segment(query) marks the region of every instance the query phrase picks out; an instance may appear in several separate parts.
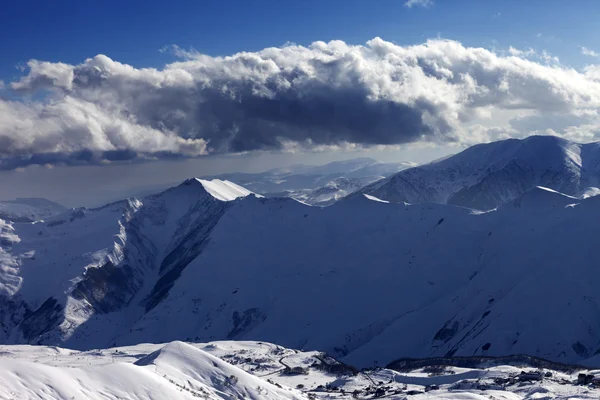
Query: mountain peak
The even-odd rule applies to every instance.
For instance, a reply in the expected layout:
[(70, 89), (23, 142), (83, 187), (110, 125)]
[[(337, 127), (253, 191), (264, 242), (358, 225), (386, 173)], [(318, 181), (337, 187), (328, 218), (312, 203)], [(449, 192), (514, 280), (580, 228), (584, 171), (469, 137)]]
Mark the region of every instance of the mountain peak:
[(553, 136), (533, 136), (523, 139), (511, 139), (473, 146), (455, 155), (421, 166), (401, 171), (387, 179), (376, 182), (362, 189), (360, 193), (366, 193), (381, 199), (396, 202), (420, 203), (427, 202), (452, 204), (475, 209), (488, 210), (516, 199), (521, 195), (537, 186), (547, 187), (574, 197), (586, 187), (595, 186), (600, 182), (600, 147), (597, 143), (589, 144), (580, 144)]
[(217, 179), (209, 180), (205, 180), (197, 178), (191, 178), (183, 182), (179, 187), (198, 187), (216, 199), (222, 201), (232, 201), (241, 197), (245, 197), (254, 193), (241, 186), (229, 181)]

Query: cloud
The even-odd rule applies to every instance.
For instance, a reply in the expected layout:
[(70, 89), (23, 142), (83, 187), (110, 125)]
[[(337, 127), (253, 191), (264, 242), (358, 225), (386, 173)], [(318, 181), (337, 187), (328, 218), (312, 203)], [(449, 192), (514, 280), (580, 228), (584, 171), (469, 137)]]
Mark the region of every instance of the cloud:
[(583, 55), (598, 58), (600, 58), (600, 53), (598, 53), (592, 50), (585, 47), (581, 46), (581, 52)]
[(70, 65), (62, 63), (41, 62), (36, 60), (31, 60), (27, 63), (30, 73), (17, 82), (12, 82), (11, 87), (17, 91), (23, 90), (28, 91), (33, 91), (45, 87), (58, 87), (66, 89), (71, 89), (73, 80), (73, 69)]
[(508, 52), (511, 56), (522, 57), (524, 58), (527, 57), (533, 56), (537, 54), (535, 50), (531, 48), (524, 50), (522, 50), (509, 46)]
[(182, 48), (175, 44), (171, 45), (165, 46), (160, 49), (159, 48), (159, 52), (164, 53), (169, 53), (179, 58), (186, 59), (191, 59), (200, 55), (200, 53), (195, 49), (191, 48), (190, 50), (186, 50)]
[(28, 64), (27, 74), (6, 86), (24, 97), (21, 101), (0, 99), (0, 169), (14, 169), (33, 164), (57, 164), (76, 165), (217, 154), (296, 149), (353, 148), (421, 142), (450, 143), (470, 143), (504, 135), (522, 135), (512, 127), (489, 121), (489, 130), (471, 128), (475, 120), (492, 119), (496, 113), (519, 110), (566, 115), (589, 115), (592, 120), (600, 107), (600, 79), (592, 65), (582, 72), (563, 67), (546, 52), (536, 56), (548, 62), (542, 63), (526, 58), (534, 53), (513, 49), (503, 55), (481, 48), (466, 47), (456, 41), (437, 39), (413, 46), (401, 46), (376, 38), (363, 45), (350, 45), (340, 41), (316, 42), (306, 47), (292, 44), (255, 52), (244, 52), (225, 57), (214, 57), (170, 47), (181, 59), (160, 69), (132, 67), (100, 54), (77, 65), (32, 60)]
[(429, 7), (433, 5), (433, 0), (408, 0), (405, 2), (405, 6), (409, 8), (415, 7), (425, 7), (425, 8)]

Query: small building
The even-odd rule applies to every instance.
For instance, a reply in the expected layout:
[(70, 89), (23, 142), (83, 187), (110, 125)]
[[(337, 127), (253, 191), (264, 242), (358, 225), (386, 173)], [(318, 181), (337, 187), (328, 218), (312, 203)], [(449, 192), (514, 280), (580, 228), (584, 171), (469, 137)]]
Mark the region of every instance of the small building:
[(582, 385), (586, 385), (590, 384), (594, 380), (595, 376), (591, 374), (579, 373), (581, 374), (578, 374), (577, 384)]
[(521, 371), (520, 375), (518, 376), (518, 380), (522, 382), (525, 381), (542, 381), (543, 379), (543, 373), (539, 371), (535, 371), (529, 372)]
[(283, 372), (284, 375), (307, 375), (308, 373), (308, 369), (298, 366), (294, 366), (296, 367), (285, 367), (284, 371)]

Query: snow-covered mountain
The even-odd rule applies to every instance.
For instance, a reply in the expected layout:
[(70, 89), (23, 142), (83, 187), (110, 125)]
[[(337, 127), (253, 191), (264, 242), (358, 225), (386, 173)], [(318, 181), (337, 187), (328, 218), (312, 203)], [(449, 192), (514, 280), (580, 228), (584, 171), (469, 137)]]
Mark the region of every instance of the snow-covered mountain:
[(373, 177), (353, 178), (347, 178), (341, 177), (332, 180), (323, 186), (313, 189), (308, 189), (292, 190), (275, 193), (263, 193), (267, 197), (288, 197), (310, 205), (321, 206), (328, 206), (362, 188), (372, 182), (378, 180)]
[(453, 204), (478, 209), (487, 210), (514, 199), (525, 192), (537, 186), (545, 186), (569, 195), (577, 195), (587, 190), (588, 194), (600, 185), (600, 143), (580, 144), (552, 136), (533, 136), (522, 140), (512, 139), (473, 146), (458, 154), (435, 162), (402, 171), (386, 179), (374, 183), (359, 191), (385, 200), (395, 202), (421, 203), (428, 202)]
[(261, 173), (235, 173), (207, 177), (204, 179), (217, 179), (235, 182), (256, 193), (262, 194), (268, 197), (289, 197), (313, 205), (329, 205), (370, 183), (380, 180), (397, 172), (417, 165), (409, 162), (387, 163), (380, 162), (370, 158), (365, 157), (348, 160), (332, 162), (324, 165), (315, 166), (303, 164), (274, 169)]
[(387, 163), (380, 162), (367, 157), (332, 162), (324, 165), (315, 166), (302, 164), (273, 169), (262, 173), (233, 173), (207, 177), (204, 179), (219, 179), (235, 182), (256, 193), (267, 193), (319, 188), (338, 178), (344, 177), (350, 179), (356, 178), (376, 180), (393, 174), (404, 169), (416, 166), (409, 162)]
[[(309, 165), (301, 164), (278, 168), (258, 173), (246, 173), (240, 172), (200, 177), (205, 180), (224, 180), (236, 183), (256, 193), (271, 197), (289, 197), (313, 205), (325, 206), (333, 203), (370, 183), (380, 180), (406, 168), (415, 167), (415, 163), (407, 162), (383, 163), (367, 157), (332, 162), (324, 165)], [(126, 195), (139, 198), (158, 193), (177, 183), (152, 185), (140, 188)]]
[[(163, 345), (144, 345), (83, 353), (54, 347), (4, 346), (0, 355), (0, 399), (7, 399), (194, 399), (219, 400), (242, 399), (269, 400), (304, 400), (309, 398), (297, 390), (268, 382), (220, 359), (197, 347), (183, 342), (173, 342)], [(207, 350), (215, 346), (208, 345)]]
[(582, 367), (559, 365), (525, 357), (495, 360), (473, 358), (457, 360), (456, 366), (449, 360), (400, 361), (387, 368), (352, 370), (324, 353), (288, 349), (271, 343), (244, 341), (223, 341), (207, 343), (187, 343), (177, 341), (164, 344), (145, 344), (81, 352), (57, 347), (35, 346), (0, 346), (0, 399), (152, 399), (190, 399), (223, 400), (242, 399), (265, 400), (336, 399), (341, 400), (378, 398), (432, 400), (465, 400), (599, 399), (600, 394), (598, 386), (600, 371)]
[(184, 339), (202, 341), (224, 339), (265, 340), (293, 348), (323, 350), (355, 366), (382, 365), (400, 357), (527, 354), (564, 362), (581, 362), (594, 356), (600, 348), (600, 297), (597, 292), (600, 276), (595, 260), (600, 204), (598, 196), (581, 199), (537, 187), (493, 212), (480, 212), (443, 204), (395, 204), (360, 195), (324, 208), (313, 207), (286, 198), (261, 198), (230, 182), (192, 179), (162, 193), (140, 199), (131, 199), (95, 209), (76, 209), (41, 222), (29, 223), (1, 222), (0, 231), (0, 343), (52, 344), (81, 349)]
[(18, 198), (14, 200), (4, 201), (0, 201), (0, 219), (22, 222), (31, 222), (53, 216), (65, 212), (67, 208), (59, 204), (43, 198)]

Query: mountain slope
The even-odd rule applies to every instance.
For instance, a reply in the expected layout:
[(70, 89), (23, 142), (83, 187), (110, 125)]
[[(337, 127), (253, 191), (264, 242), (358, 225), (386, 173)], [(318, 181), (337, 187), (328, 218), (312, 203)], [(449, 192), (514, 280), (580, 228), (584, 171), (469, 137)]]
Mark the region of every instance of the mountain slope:
[[(256, 173), (246, 173), (240, 172), (209, 176), (202, 176), (203, 180), (223, 180), (236, 183), (256, 193), (271, 197), (290, 197), (308, 204), (324, 206), (329, 205), (366, 185), (416, 165), (410, 162), (404, 162), (386, 163), (377, 161), (371, 158), (364, 157), (353, 159), (333, 162), (323, 165), (306, 165), (302, 164), (272, 169), (264, 172)], [(151, 185), (126, 195), (138, 198), (157, 193), (171, 186), (171, 184)]]
[(4, 260), (0, 266), (0, 295), (10, 296), (11, 301), (0, 302), (0, 316), (25, 315), (18, 332), (7, 328), (11, 326), (8, 322), (3, 326), (4, 334), (16, 340), (38, 340), (61, 341), (70, 336), (81, 323), (97, 313), (103, 315), (122, 310), (130, 301), (150, 309), (163, 298), (182, 271), (206, 244), (207, 235), (222, 215), (231, 200), (251, 192), (229, 182), (190, 179), (179, 186), (140, 201), (135, 199), (114, 203), (95, 209), (77, 209), (42, 222), (27, 224), (5, 224), (6, 247)]
[(371, 158), (364, 157), (349, 160), (332, 162), (324, 165), (313, 166), (309, 165), (296, 165), (274, 169), (260, 173), (234, 173), (207, 177), (206, 179), (221, 179), (235, 182), (257, 193), (263, 194), (273, 192), (293, 191), (319, 188), (338, 178), (344, 178), (351, 179), (355, 178), (377, 180), (415, 165), (409, 162), (387, 163), (379, 162)]
[(18, 199), (7, 201), (0, 201), (0, 219), (21, 222), (30, 222), (50, 217), (67, 211), (67, 208), (59, 204), (46, 199), (38, 198), (18, 198)]
[[(246, 372), (198, 348), (182, 342), (173, 342), (163, 345), (155, 345), (156, 350), (132, 362), (142, 352), (147, 351), (147, 346), (117, 349), (105, 353), (98, 351), (83, 354), (60, 348), (36, 349), (6, 347), (0, 359), (0, 398), (61, 399), (85, 398), (90, 399), (187, 399), (202, 398), (208, 400), (250, 399), (261, 400), (265, 399), (294, 400), (307, 399), (301, 393), (290, 388), (279, 387)], [(11, 351), (18, 352), (19, 358), (12, 357)]]
[(143, 344), (82, 352), (56, 347), (14, 345), (0, 347), (0, 398), (5, 399), (158, 399), (186, 399), (199, 398), (207, 400), (272, 399), (288, 400), (311, 399), (334, 399), (413, 398), (423, 400), (514, 400), (551, 399), (598, 399), (600, 390), (595, 384), (582, 385), (578, 380), (579, 374), (596, 379), (600, 371), (574, 366), (563, 365), (525, 357), (501, 359), (470, 358), (458, 360), (426, 360), (400, 361), (388, 367), (357, 371), (347, 367), (322, 352), (293, 350), (269, 343), (246, 341), (221, 341), (206, 343), (187, 343), (176, 341), (164, 344)]
[(386, 179), (374, 183), (359, 191), (388, 201), (415, 203), (428, 202), (453, 204), (478, 209), (491, 209), (513, 199), (536, 186), (543, 186), (574, 196), (589, 186), (596, 187), (600, 181), (600, 143), (578, 144), (551, 136), (534, 136), (522, 140), (514, 139), (473, 146), (458, 154), (439, 161), (402, 171)]
[(286, 191), (277, 193), (265, 193), (265, 197), (288, 197), (310, 205), (321, 206), (328, 206), (356, 191), (375, 180), (373, 177), (359, 178), (347, 178), (341, 177), (335, 179), (320, 187), (313, 189), (307, 189)]
[(0, 272), (2, 298), (0, 302), (1, 340), (6, 343), (63, 344), (77, 349), (184, 339), (204, 341), (227, 338), (265, 340), (289, 347), (324, 350), (356, 366), (381, 365), (402, 357), (527, 354), (565, 362), (578, 362), (592, 357), (600, 348), (600, 297), (597, 293), (600, 275), (595, 262), (595, 237), (599, 233), (600, 197), (591, 197), (581, 200), (538, 187), (493, 212), (479, 212), (451, 205), (386, 203), (359, 195), (325, 208), (307, 206), (291, 199), (260, 198), (227, 183), (191, 180), (158, 195), (117, 203), (95, 210), (77, 210), (43, 223), (5, 223)]

